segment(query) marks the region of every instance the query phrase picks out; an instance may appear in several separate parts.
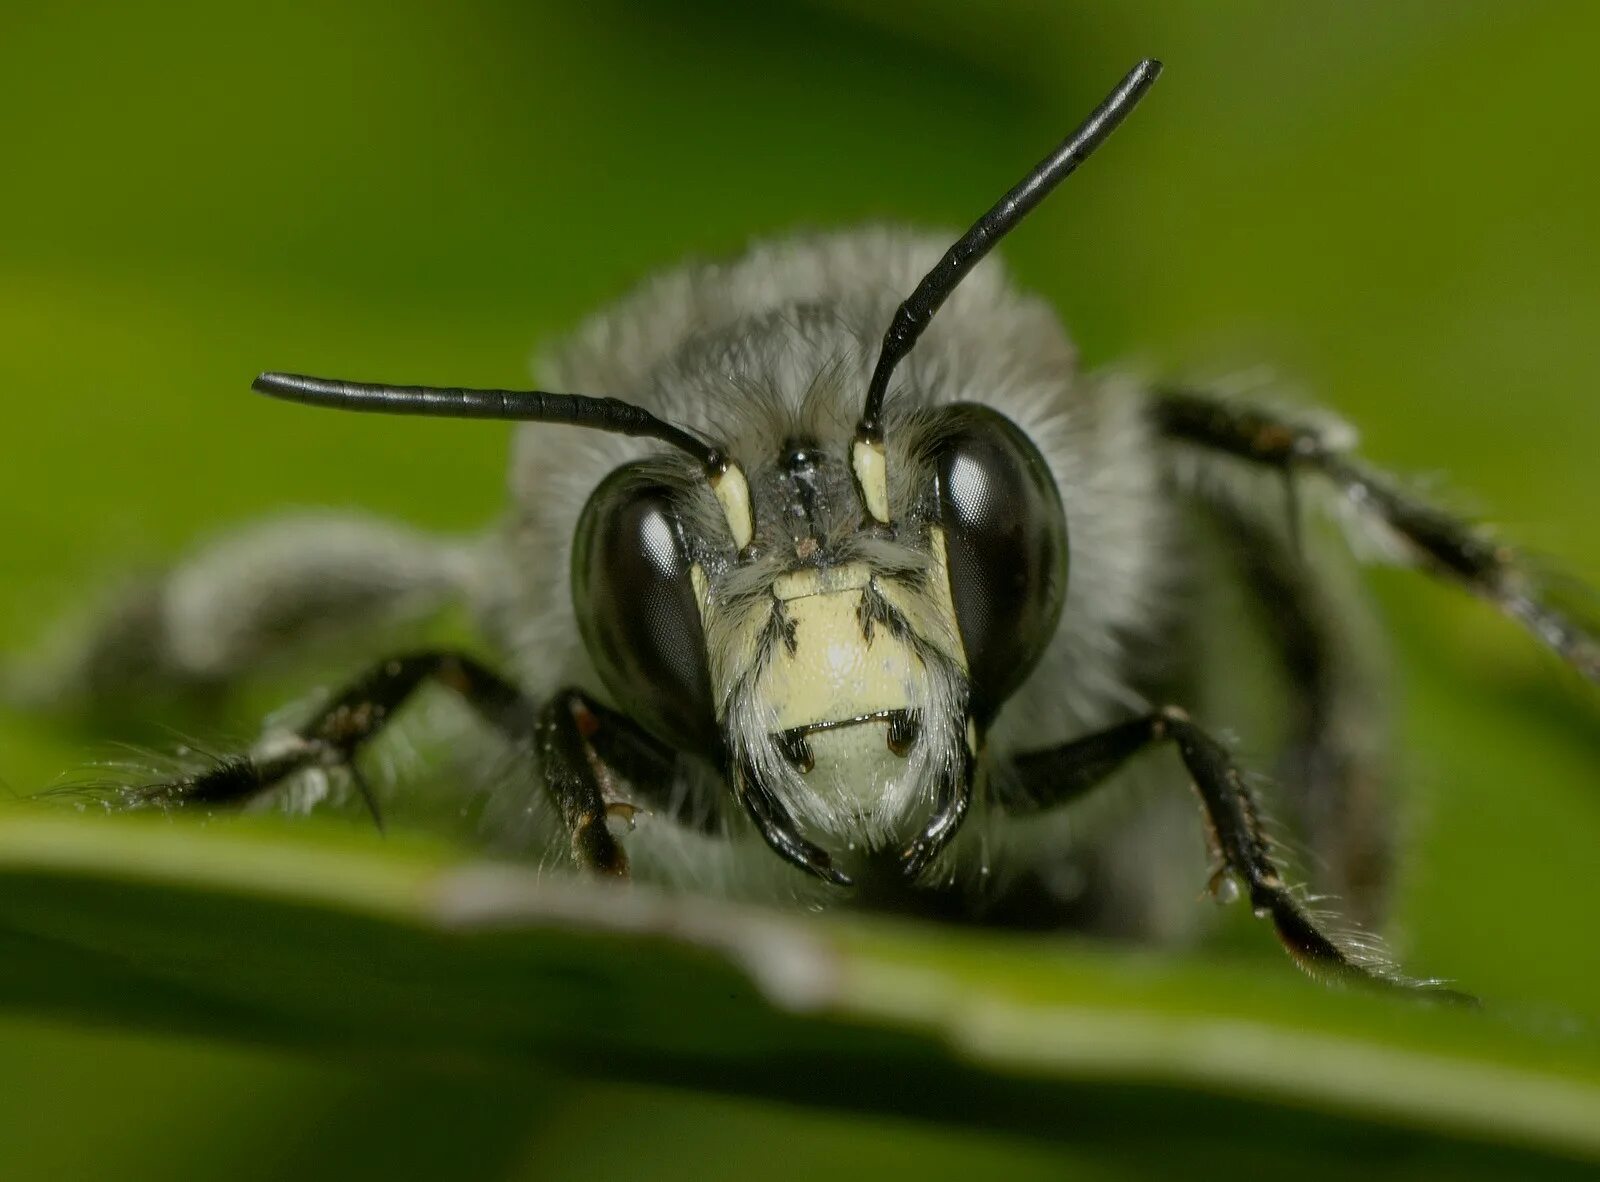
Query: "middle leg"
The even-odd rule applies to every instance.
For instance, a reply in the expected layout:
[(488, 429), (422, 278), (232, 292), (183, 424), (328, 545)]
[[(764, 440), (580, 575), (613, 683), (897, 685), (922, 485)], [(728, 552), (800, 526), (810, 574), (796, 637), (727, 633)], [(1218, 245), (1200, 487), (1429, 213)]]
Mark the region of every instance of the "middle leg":
[(1286, 881), (1263, 830), (1254, 797), (1223, 745), (1174, 707), (1168, 707), (1055, 748), (1023, 754), (1015, 759), (1016, 775), (999, 805), (1018, 815), (1051, 808), (1077, 799), (1107, 779), (1135, 755), (1161, 742), (1175, 745), (1200, 799), (1209, 842), (1218, 862), (1211, 886), (1220, 890), (1230, 873), (1243, 887), (1257, 916), (1270, 919), (1282, 944), (1298, 965), (1313, 977), (1373, 983), (1426, 991), (1455, 1000), (1470, 1000), (1432, 980), (1412, 980), (1360, 941), (1336, 939), (1305, 907)]
[(1526, 557), (1477, 526), (1407, 493), (1394, 481), (1348, 455), (1349, 442), (1334, 433), (1200, 391), (1170, 388), (1159, 392), (1153, 406), (1155, 425), (1165, 440), (1214, 457), (1230, 457), (1282, 475), (1292, 488), (1297, 474), (1313, 474), (1325, 478), (1361, 520), (1386, 531), (1410, 560), (1426, 571), (1495, 605), (1589, 681), (1600, 685), (1600, 644), (1590, 597), (1538, 571)]

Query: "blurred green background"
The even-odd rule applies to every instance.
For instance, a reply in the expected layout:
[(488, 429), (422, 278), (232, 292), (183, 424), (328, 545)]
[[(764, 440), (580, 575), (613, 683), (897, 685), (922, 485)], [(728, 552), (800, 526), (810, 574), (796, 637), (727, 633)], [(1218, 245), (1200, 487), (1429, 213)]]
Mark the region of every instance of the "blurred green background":
[[(1126, 358), (1202, 375), (1266, 364), (1358, 423), (1372, 459), (1462, 490), (1509, 534), (1592, 579), (1599, 577), (1600, 433), (1600, 186), (1591, 47), (1600, 36), (1600, 9), (1588, 3), (999, 3), (915, 2), (424, 4), (394, 0), (230, 8), (201, 4), (11, 6), (0, 18), (0, 96), (6, 181), (0, 188), (0, 438), (0, 652), (14, 652), (103, 581), (230, 523), (290, 506), (358, 506), (437, 528), (475, 527), (501, 503), (504, 430), (295, 413), (246, 393), (261, 368), (451, 384), (519, 385), (534, 346), (654, 268), (768, 233), (876, 218), (965, 223), (1069, 127), (1138, 56), (1161, 55), (1169, 73), (1126, 131), (1005, 248), (1021, 278), (1054, 298), (1092, 365)], [(630, 1088), (368, 1068), (0, 1017), (0, 1173), (6, 1178), (569, 1177), (623, 1168), (663, 1177), (885, 1173), (1117, 1176), (1118, 1165), (1051, 1145)], [(1592, 939), (1600, 807), (1594, 697), (1488, 610), (1402, 573), (1372, 576), (1400, 650), (1406, 737), (1417, 808), (1398, 925), (1409, 957), (1544, 1021), (1592, 1026), (1600, 1012)], [(0, 779), (20, 793), (102, 753), (90, 737), (0, 717)], [(1287, 972), (1266, 938), (1235, 953)]]

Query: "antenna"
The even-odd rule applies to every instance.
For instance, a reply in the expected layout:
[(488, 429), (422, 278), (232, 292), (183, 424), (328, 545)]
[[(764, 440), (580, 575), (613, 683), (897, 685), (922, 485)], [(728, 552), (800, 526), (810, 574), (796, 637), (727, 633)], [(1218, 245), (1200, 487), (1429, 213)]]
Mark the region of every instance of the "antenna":
[(729, 465), (720, 451), (682, 429), (660, 419), (644, 408), (616, 398), (532, 391), (450, 388), (358, 382), (268, 371), (254, 379), (253, 390), (283, 400), (314, 406), (362, 412), (434, 417), (544, 422), (588, 427), (625, 435), (657, 439), (692, 455), (713, 479), (722, 475)]
[[(887, 521), (886, 496), (880, 497), (867, 488), (867, 479), (881, 480), (882, 406), (894, 368), (911, 350), (945, 300), (981, 259), (1110, 136), (1158, 78), (1163, 65), (1153, 58), (1139, 62), (1066, 140), (990, 208), (945, 254), (898, 309), (884, 337), (879, 357), (870, 379), (864, 409), (857, 427), (853, 461), (864, 498), (876, 518)], [(867, 448), (877, 452), (881, 460), (874, 462), (864, 454)]]

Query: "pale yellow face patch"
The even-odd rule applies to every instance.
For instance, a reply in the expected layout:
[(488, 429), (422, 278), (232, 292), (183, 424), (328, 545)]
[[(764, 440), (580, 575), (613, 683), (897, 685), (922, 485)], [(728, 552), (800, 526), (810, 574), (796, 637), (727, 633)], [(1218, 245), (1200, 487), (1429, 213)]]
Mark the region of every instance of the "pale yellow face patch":
[[(748, 598), (729, 607), (719, 603), (705, 571), (697, 566), (691, 570), (706, 629), (719, 724), (740, 727), (743, 742), (770, 749), (770, 758), (791, 761), (773, 780), (798, 818), (826, 829), (855, 825), (882, 838), (920, 805), (935, 747), (890, 747), (891, 720), (919, 719), (924, 736), (950, 723), (937, 712), (954, 706), (949, 666), (966, 668), (949, 592), (942, 534), (933, 530), (929, 576), (917, 587), (878, 577), (862, 562), (792, 571), (775, 578), (768, 597)], [(785, 731), (804, 736), (804, 756), (781, 753), (775, 744)], [(891, 624), (885, 606), (899, 619)]]
[[(792, 631), (794, 652), (781, 642), (769, 655), (758, 692), (776, 716), (778, 729), (789, 729), (907, 707), (907, 685), (925, 673), (911, 646), (880, 624), (868, 642), (862, 623), (862, 600), (870, 587), (900, 613), (916, 636), (965, 671), (966, 665), (949, 590), (943, 531), (929, 531), (934, 563), (923, 594), (887, 580), (875, 580), (864, 564), (805, 569), (781, 575), (772, 586), (773, 597)], [(752, 611), (733, 628), (717, 628), (717, 611), (706, 572), (696, 563), (690, 570), (707, 635), (719, 638), (709, 655), (721, 713), (724, 691), (755, 664), (768, 621), (765, 611)]]
[(853, 473), (868, 511), (875, 520), (886, 524), (889, 520), (886, 455), (882, 442), (858, 439), (852, 444), (851, 459)]
[(871, 577), (865, 566), (853, 565), (827, 572), (799, 572), (780, 579), (774, 589), (794, 641), (793, 650), (781, 643), (770, 657), (758, 690), (776, 715), (779, 728), (785, 730), (907, 707), (912, 682), (924, 675), (921, 661), (906, 644), (880, 625), (869, 643), (863, 631), (861, 607)]
[(742, 549), (748, 545), (753, 535), (754, 521), (748, 483), (742, 470), (737, 464), (729, 463), (725, 470), (711, 479), (712, 489), (723, 510), (737, 549)]

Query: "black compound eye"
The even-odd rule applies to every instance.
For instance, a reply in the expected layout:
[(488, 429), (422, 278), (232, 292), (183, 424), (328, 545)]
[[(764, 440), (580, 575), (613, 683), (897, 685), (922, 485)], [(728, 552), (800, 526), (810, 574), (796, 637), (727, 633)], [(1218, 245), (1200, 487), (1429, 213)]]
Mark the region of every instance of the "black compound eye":
[(944, 530), (952, 599), (971, 677), (972, 715), (984, 727), (1033, 669), (1056, 630), (1067, 588), (1068, 556), (1066, 521), (1055, 481), (1039, 451), (1017, 425), (994, 410), (973, 403), (949, 406), (934, 455), (937, 469), (939, 512)]
[(573, 552), (572, 585), (576, 615), (584, 643), (603, 681), (620, 706), (648, 731), (672, 746), (711, 755), (721, 745), (715, 722), (704, 634), (673, 492), (631, 464), (612, 473), (592, 494), (580, 517)]

